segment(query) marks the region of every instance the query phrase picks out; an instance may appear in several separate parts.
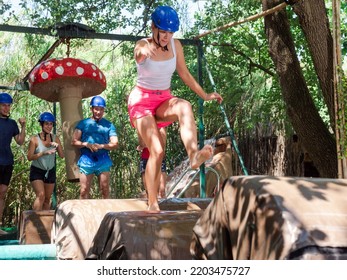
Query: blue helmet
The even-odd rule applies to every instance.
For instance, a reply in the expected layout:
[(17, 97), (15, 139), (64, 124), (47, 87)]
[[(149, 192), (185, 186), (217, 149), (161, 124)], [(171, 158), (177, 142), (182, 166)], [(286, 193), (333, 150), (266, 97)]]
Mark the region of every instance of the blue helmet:
[(1, 93), (0, 94), (0, 103), (8, 104), (12, 104), (13, 103), (13, 99), (12, 98), (8, 93), (3, 92)]
[(104, 98), (100, 96), (95, 96), (91, 99), (90, 106), (92, 107), (96, 106), (100, 107), (104, 107), (105, 109), (106, 105), (106, 102)]
[(174, 32), (178, 31), (179, 27), (179, 19), (177, 13), (174, 9), (169, 6), (158, 6), (153, 13), (152, 12), (151, 18), (155, 26), (160, 29), (165, 31)]
[(55, 123), (55, 118), (53, 114), (49, 112), (45, 112), (41, 113), (38, 120), (40, 123), (47, 122), (51, 122)]

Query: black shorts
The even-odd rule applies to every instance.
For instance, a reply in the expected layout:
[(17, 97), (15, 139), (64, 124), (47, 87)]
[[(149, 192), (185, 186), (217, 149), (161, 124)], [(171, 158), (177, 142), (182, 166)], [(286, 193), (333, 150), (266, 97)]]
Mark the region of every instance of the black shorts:
[(13, 165), (0, 165), (0, 184), (2, 184), (8, 186), (10, 182), (12, 176), (13, 170)]
[(31, 166), (30, 169), (30, 176), (29, 174), (30, 180), (29, 178), (30, 182), (31, 182), (35, 180), (40, 180), (44, 182), (45, 183), (51, 184), (56, 182), (56, 169), (54, 168), (50, 169), (49, 171), (38, 168), (34, 166)]
[[(148, 159), (142, 159), (141, 157), (140, 164), (140, 174), (144, 173), (145, 171)], [(166, 159), (164, 156), (164, 158), (161, 165), (161, 172), (166, 172)]]

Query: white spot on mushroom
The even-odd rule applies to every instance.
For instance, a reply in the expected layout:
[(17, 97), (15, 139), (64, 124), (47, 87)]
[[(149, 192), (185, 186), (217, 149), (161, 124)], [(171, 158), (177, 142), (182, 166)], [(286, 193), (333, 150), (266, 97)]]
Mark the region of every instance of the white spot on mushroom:
[(97, 67), (95, 65), (91, 65), (91, 67), (94, 69), (92, 70), (97, 70)]
[(84, 69), (82, 67), (78, 67), (76, 68), (76, 72), (78, 75), (82, 75), (84, 73)]
[(71, 62), (67, 62), (66, 65), (70, 67), (72, 66), (72, 63)]
[(89, 64), (89, 62), (85, 60), (80, 59), (80, 61), (84, 64)]
[(92, 77), (94, 77), (98, 76), (97, 75), (94, 71), (92, 75), (94, 76)]
[(102, 81), (103, 77), (103, 76), (101, 72), (99, 72), (99, 76)]
[(59, 66), (55, 68), (55, 72), (59, 75), (63, 75), (64, 71), (64, 68), (61, 66)]
[(42, 79), (44, 79), (44, 80), (48, 78), (49, 76), (47, 72), (42, 72), (41, 75)]

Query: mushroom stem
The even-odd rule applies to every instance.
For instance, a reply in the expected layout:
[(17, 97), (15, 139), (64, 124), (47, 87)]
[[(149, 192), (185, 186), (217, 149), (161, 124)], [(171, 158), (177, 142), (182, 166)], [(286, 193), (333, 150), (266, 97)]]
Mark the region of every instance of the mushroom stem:
[(80, 155), (80, 151), (71, 145), (73, 131), (78, 121), (80, 121), (83, 117), (82, 104), (81, 104), (83, 88), (74, 86), (64, 85), (59, 94), (59, 98), (61, 115), (64, 147), (65, 155), (66, 172), (68, 181), (73, 182), (79, 181), (79, 169), (77, 165), (78, 160)]
[(64, 143), (65, 155), (66, 173), (68, 181), (75, 182), (79, 182), (79, 169), (77, 164), (80, 154), (80, 150), (72, 147), (71, 142), (74, 128), (79, 120), (83, 119), (82, 105), (81, 102), (82, 98), (94, 96), (99, 94), (106, 89), (106, 78), (100, 69), (93, 64), (84, 60), (72, 58), (53, 58), (42, 62), (33, 69), (30, 75), (29, 82), (29, 87), (32, 94), (50, 102), (60, 102), (62, 130)]

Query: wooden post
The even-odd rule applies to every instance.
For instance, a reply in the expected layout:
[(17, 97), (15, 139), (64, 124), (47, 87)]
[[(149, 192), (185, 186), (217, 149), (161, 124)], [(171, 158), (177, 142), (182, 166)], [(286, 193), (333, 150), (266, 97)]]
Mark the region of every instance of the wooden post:
[(346, 124), (345, 113), (344, 95), (342, 91), (342, 85), (341, 76), (342, 66), (341, 43), (340, 14), (341, 4), (341, 0), (332, 0), (333, 14), (333, 45), (334, 49), (333, 51), (334, 59), (333, 57), (334, 65), (334, 92), (335, 114), (335, 129), (337, 150), (338, 170), (338, 178), (347, 178), (347, 169), (346, 154), (345, 150), (346, 146), (346, 139), (345, 128)]

